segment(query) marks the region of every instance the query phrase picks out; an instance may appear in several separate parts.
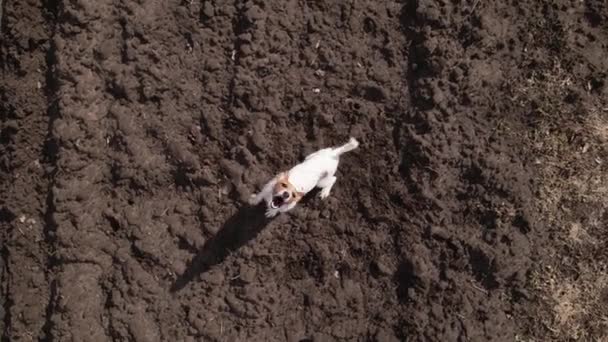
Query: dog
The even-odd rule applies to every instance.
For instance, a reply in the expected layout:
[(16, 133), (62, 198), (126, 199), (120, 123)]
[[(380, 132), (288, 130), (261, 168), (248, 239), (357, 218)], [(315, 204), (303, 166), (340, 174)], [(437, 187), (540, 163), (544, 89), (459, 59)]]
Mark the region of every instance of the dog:
[(316, 187), (321, 189), (319, 197), (323, 199), (328, 197), (337, 179), (335, 175), (341, 155), (357, 148), (360, 144), (356, 139), (351, 137), (347, 143), (339, 147), (333, 148), (325, 148), (317, 151), (307, 156), (304, 161), (285, 172), (281, 172), (267, 183), (259, 193), (250, 195), (249, 205), (258, 205), (261, 201), (266, 201), (266, 217), (270, 218), (293, 209), (302, 198), (309, 192)]

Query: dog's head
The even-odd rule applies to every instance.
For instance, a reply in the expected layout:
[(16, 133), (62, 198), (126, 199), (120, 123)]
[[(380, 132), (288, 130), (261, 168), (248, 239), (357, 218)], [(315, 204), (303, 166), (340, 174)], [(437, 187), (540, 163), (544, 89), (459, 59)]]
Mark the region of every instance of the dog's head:
[(271, 200), (269, 204), (269, 208), (275, 209), (283, 206), (288, 205), (294, 202), (298, 202), (305, 195), (302, 193), (297, 191), (295, 187), (289, 182), (287, 173), (283, 173), (278, 176), (277, 182), (274, 187)]

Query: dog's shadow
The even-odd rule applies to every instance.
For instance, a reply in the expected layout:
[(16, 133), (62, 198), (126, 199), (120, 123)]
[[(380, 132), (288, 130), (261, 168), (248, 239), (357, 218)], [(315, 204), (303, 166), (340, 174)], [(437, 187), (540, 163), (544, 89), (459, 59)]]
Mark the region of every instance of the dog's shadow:
[(206, 272), (214, 266), (224, 261), (227, 256), (249, 242), (257, 236), (271, 220), (265, 217), (263, 209), (258, 206), (250, 206), (246, 205), (226, 221), (216, 235), (209, 239), (193, 259), (183, 274), (176, 279), (171, 288), (171, 292), (176, 292), (182, 289), (199, 275)]
[[(183, 274), (178, 277), (172, 285), (170, 289), (171, 292), (176, 292), (182, 289), (189, 283), (199, 276), (225, 260), (227, 256), (252, 240), (275, 218), (271, 219), (265, 218), (265, 205), (253, 206), (245, 205), (234, 215), (227, 220), (217, 234), (207, 241), (203, 247), (192, 260)], [(306, 204), (319, 191), (316, 189), (305, 195), (300, 204)]]

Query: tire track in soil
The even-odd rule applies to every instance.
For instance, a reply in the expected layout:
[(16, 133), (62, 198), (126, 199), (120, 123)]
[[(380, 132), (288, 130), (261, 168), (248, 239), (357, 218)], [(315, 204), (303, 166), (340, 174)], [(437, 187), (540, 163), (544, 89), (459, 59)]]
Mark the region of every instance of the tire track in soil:
[(0, 220), (2, 248), (0, 275), (0, 289), (2, 293), (2, 319), (1, 340), (29, 340), (46, 338), (45, 320), (53, 293), (52, 289), (53, 243), (48, 231), (53, 228), (46, 218), (50, 208), (47, 199), (48, 190), (53, 176), (54, 158), (49, 139), (49, 127), (52, 120), (54, 96), (52, 82), (53, 54), (52, 37), (54, 29), (54, 7), (52, 2), (5, 2), (2, 6), (1, 56), (2, 78), (0, 85), (2, 104), (0, 111), (0, 164), (0, 193), (5, 195), (0, 202)]
[[(202, 247), (205, 241), (203, 229), (215, 229), (200, 223), (196, 205), (218, 197), (215, 164), (207, 154), (198, 155), (206, 130), (204, 117), (217, 112), (215, 106), (204, 103), (220, 103), (228, 98), (228, 80), (218, 77), (219, 71), (232, 69), (229, 59), (233, 44), (230, 31), (232, 20), (233, 6), (213, 8), (212, 16), (226, 32), (216, 36), (205, 28), (199, 33), (199, 9), (196, 3), (160, 3), (141, 5), (135, 2), (116, 3), (120, 36), (108, 39), (106, 44), (97, 47), (101, 55), (104, 80), (110, 94), (107, 127), (107, 136), (111, 189), (106, 189), (111, 199), (103, 213), (105, 222), (100, 224), (118, 247), (111, 252), (117, 265), (105, 271), (102, 286), (106, 296), (105, 304), (108, 333), (115, 338), (160, 338), (164, 340), (178, 338), (185, 334), (183, 311), (188, 309), (188, 303), (183, 304), (170, 297), (164, 290), (174, 275), (183, 273), (189, 255)], [(213, 150), (213, 139), (205, 142), (207, 153)], [(112, 21), (111, 17), (100, 20)]]
[[(174, 299), (165, 291), (175, 275), (184, 273), (186, 260), (205, 244), (204, 226), (200, 222), (197, 205), (217, 197), (215, 170), (209, 166), (214, 164), (207, 154), (198, 155), (201, 145), (212, 151), (216, 142), (205, 132), (207, 128), (205, 118), (217, 112), (218, 104), (228, 98), (228, 81), (217, 77), (218, 72), (232, 68), (227, 63), (232, 46), (231, 27), (232, 6), (218, 7), (204, 14), (198, 3), (141, 5), (129, 1), (122, 6), (125, 16), (121, 17), (123, 54), (127, 59), (113, 66), (123, 71), (121, 83), (130, 83), (126, 98), (118, 101), (111, 113), (117, 130), (111, 140), (113, 164), (114, 200), (105, 216), (112, 222), (115, 239), (130, 244), (130, 251), (118, 251), (119, 258), (127, 263), (125, 267), (117, 272), (111, 272), (105, 286), (107, 292), (113, 294), (107, 305), (110, 309), (110, 324), (114, 336), (140, 338), (151, 332), (164, 340), (178, 338), (186, 333), (184, 311), (188, 311), (188, 305)], [(204, 24), (206, 20), (220, 22), (219, 27), (226, 30), (225, 35), (216, 35)], [(138, 108), (134, 114), (129, 108)], [(147, 318), (141, 323), (142, 315)], [(143, 15), (147, 20), (141, 22)]]
[[(468, 4), (467, 8), (420, 0), (407, 3), (403, 8), (402, 21), (404, 33), (410, 40), (408, 78), (413, 109), (404, 114), (402, 126), (395, 133), (395, 145), (402, 150), (400, 171), (413, 201), (411, 219), (419, 229), (402, 237), (399, 271), (396, 275), (399, 297), (406, 313), (400, 318), (399, 337), (428, 334), (440, 340), (467, 339), (513, 339), (518, 329), (508, 316), (521, 302), (521, 298), (505, 302), (502, 288), (508, 288), (511, 296), (525, 286), (525, 275), (531, 264), (530, 244), (533, 237), (528, 228), (534, 220), (531, 208), (530, 176), (516, 154), (513, 142), (504, 136), (495, 136), (493, 126), (500, 120), (518, 122), (512, 108), (496, 107), (491, 99), (480, 97), (480, 84), (496, 93), (502, 93), (501, 82), (509, 76), (501, 73), (514, 64), (512, 60), (501, 60), (504, 69), (499, 68), (491, 47), (479, 48), (482, 37), (496, 37), (496, 31), (487, 33), (488, 26), (479, 25), (480, 18), (495, 18), (505, 10), (500, 6)], [(504, 30), (500, 33), (517, 37), (513, 31)], [(493, 112), (504, 112), (505, 118), (497, 118)], [(483, 308), (488, 303), (493, 309), (489, 311)], [(433, 255), (427, 252), (433, 247)]]
[[(226, 154), (239, 162), (245, 185), (260, 182), (277, 170), (295, 163), (306, 152), (324, 145), (327, 140), (337, 144), (351, 133), (362, 139), (372, 134), (373, 129), (387, 129), (392, 119), (383, 113), (404, 105), (400, 98), (384, 98), (391, 93), (398, 94), (404, 86), (400, 80), (387, 80), (386, 74), (400, 75), (403, 69), (400, 46), (404, 41), (390, 42), (389, 35), (399, 37), (386, 22), (386, 12), (394, 14), (389, 22), (398, 23), (399, 6), (375, 9), (367, 5), (322, 5), (311, 8), (293, 3), (263, 5), (253, 2), (246, 2), (240, 12), (245, 17), (238, 20), (240, 48), (233, 90), (232, 114), (238, 124), (231, 127), (241, 133), (236, 143), (242, 145)], [(376, 229), (381, 210), (368, 207), (368, 218), (356, 217), (351, 213), (343, 217), (336, 201), (325, 203), (297, 209), (292, 224), (280, 219), (248, 245), (230, 255), (222, 264), (202, 275), (202, 283), (193, 282), (192, 293), (184, 294), (205, 301), (202, 307), (191, 306), (188, 319), (192, 325), (198, 326), (207, 320), (208, 324), (201, 332), (203, 336), (219, 338), (218, 334), (223, 326), (224, 337), (296, 339), (327, 336), (345, 337), (359, 334), (379, 334), (390, 337), (392, 327), (383, 320), (370, 326), (360, 323), (362, 306), (352, 315), (337, 314), (347, 301), (353, 301), (355, 306), (363, 305), (360, 287), (371, 286), (370, 295), (376, 298), (386, 298), (365, 308), (377, 314), (383, 312), (387, 322), (396, 312), (388, 313), (382, 307), (395, 298), (395, 292), (385, 292), (392, 282), (389, 278), (363, 281), (371, 260), (383, 254), (377, 248), (365, 248), (367, 238), (343, 236), (332, 229), (323, 232), (319, 230), (330, 222), (327, 215), (335, 215), (331, 221), (368, 220), (360, 229)], [(341, 181), (342, 196), (358, 198), (368, 204), (369, 193), (352, 193), (357, 177), (370, 183), (369, 174), (382, 174), (390, 162), (390, 133), (387, 139), (378, 141), (362, 150), (363, 156), (344, 161), (341, 167), (353, 174)], [(356, 160), (375, 159), (379, 156), (380, 161), (370, 173), (353, 166)], [(303, 307), (300, 301), (303, 296), (318, 303), (329, 300), (336, 307), (324, 308), (312, 303)], [(377, 240), (391, 240), (389, 224), (383, 224)], [(215, 297), (224, 298), (233, 315), (222, 315), (223, 310)], [(326, 325), (318, 319), (332, 315), (341, 316), (335, 323)], [(345, 274), (346, 279), (336, 280), (332, 275), (336, 268)], [(345, 295), (332, 294), (343, 286), (354, 293)], [(339, 32), (351, 27), (355, 33), (344, 38)], [(305, 50), (306, 58), (302, 62), (292, 63), (300, 57), (300, 49)], [(270, 327), (260, 319), (269, 314), (273, 323)], [(387, 202), (380, 189), (371, 196), (381, 197), (380, 203)], [(329, 253), (329, 243), (342, 252), (338, 254)], [(320, 222), (309, 227), (307, 216)], [(306, 243), (310, 239), (328, 240), (323, 243)], [(349, 82), (363, 85), (353, 88), (346, 86)], [(299, 18), (288, 22), (279, 18)], [(368, 60), (362, 57), (370, 54), (375, 57)], [(314, 93), (316, 87), (323, 88), (322, 92)], [(349, 45), (342, 40), (358, 42)], [(268, 302), (276, 302), (266, 309)], [(301, 142), (306, 146), (300, 151)], [(287, 234), (284, 229), (294, 230)], [(338, 232), (345, 227), (336, 227)]]
[(57, 146), (55, 176), (48, 204), (54, 209), (49, 215), (49, 220), (56, 224), (56, 244), (55, 255), (57, 264), (53, 271), (56, 275), (56, 291), (46, 324), (47, 340), (100, 340), (109, 338), (104, 321), (103, 307), (105, 296), (99, 284), (103, 273), (112, 263), (108, 252), (111, 248), (103, 228), (97, 225), (102, 219), (102, 203), (107, 200), (101, 185), (109, 173), (104, 147), (106, 143), (105, 131), (98, 128), (104, 126), (107, 106), (104, 96), (105, 86), (98, 76), (94, 56), (95, 43), (111, 34), (112, 26), (100, 25), (100, 19), (107, 13), (113, 13), (113, 3), (108, 1), (94, 3), (57, 2), (57, 27), (54, 41), (57, 62), (54, 76), (58, 86), (57, 118), (52, 122), (51, 130), (52, 138)]

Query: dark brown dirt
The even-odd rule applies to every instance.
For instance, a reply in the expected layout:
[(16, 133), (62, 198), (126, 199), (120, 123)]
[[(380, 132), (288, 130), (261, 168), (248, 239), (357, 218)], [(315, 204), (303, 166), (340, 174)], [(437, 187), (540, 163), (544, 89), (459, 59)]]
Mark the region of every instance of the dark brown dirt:
[[(545, 184), (533, 134), (541, 121), (557, 123), (565, 117), (546, 110), (565, 108), (584, 116), (584, 108), (607, 108), (608, 11), (603, 1), (448, 1), (442, 0), (362, 1), (120, 1), (4, 0), (2, 5), (0, 105), (0, 220), (2, 251), (0, 262), (0, 331), (3, 341), (336, 341), (499, 341), (560, 339), (546, 288), (533, 286), (538, 265), (548, 264), (558, 255), (592, 263), (590, 255), (576, 256), (555, 238), (548, 211), (539, 192)], [(344, 142), (350, 135), (360, 139), (361, 148), (343, 157), (336, 186), (327, 202), (312, 196), (291, 213), (267, 222), (260, 208), (247, 208), (245, 199), (271, 175), (292, 165), (314, 149)], [(570, 80), (561, 98), (542, 96), (545, 87), (530, 87), (532, 77), (553, 69), (558, 62), (567, 72)], [(608, 310), (600, 305), (586, 320), (608, 321)], [(586, 339), (606, 336), (590, 327)], [(594, 255), (608, 261), (599, 246)]]

